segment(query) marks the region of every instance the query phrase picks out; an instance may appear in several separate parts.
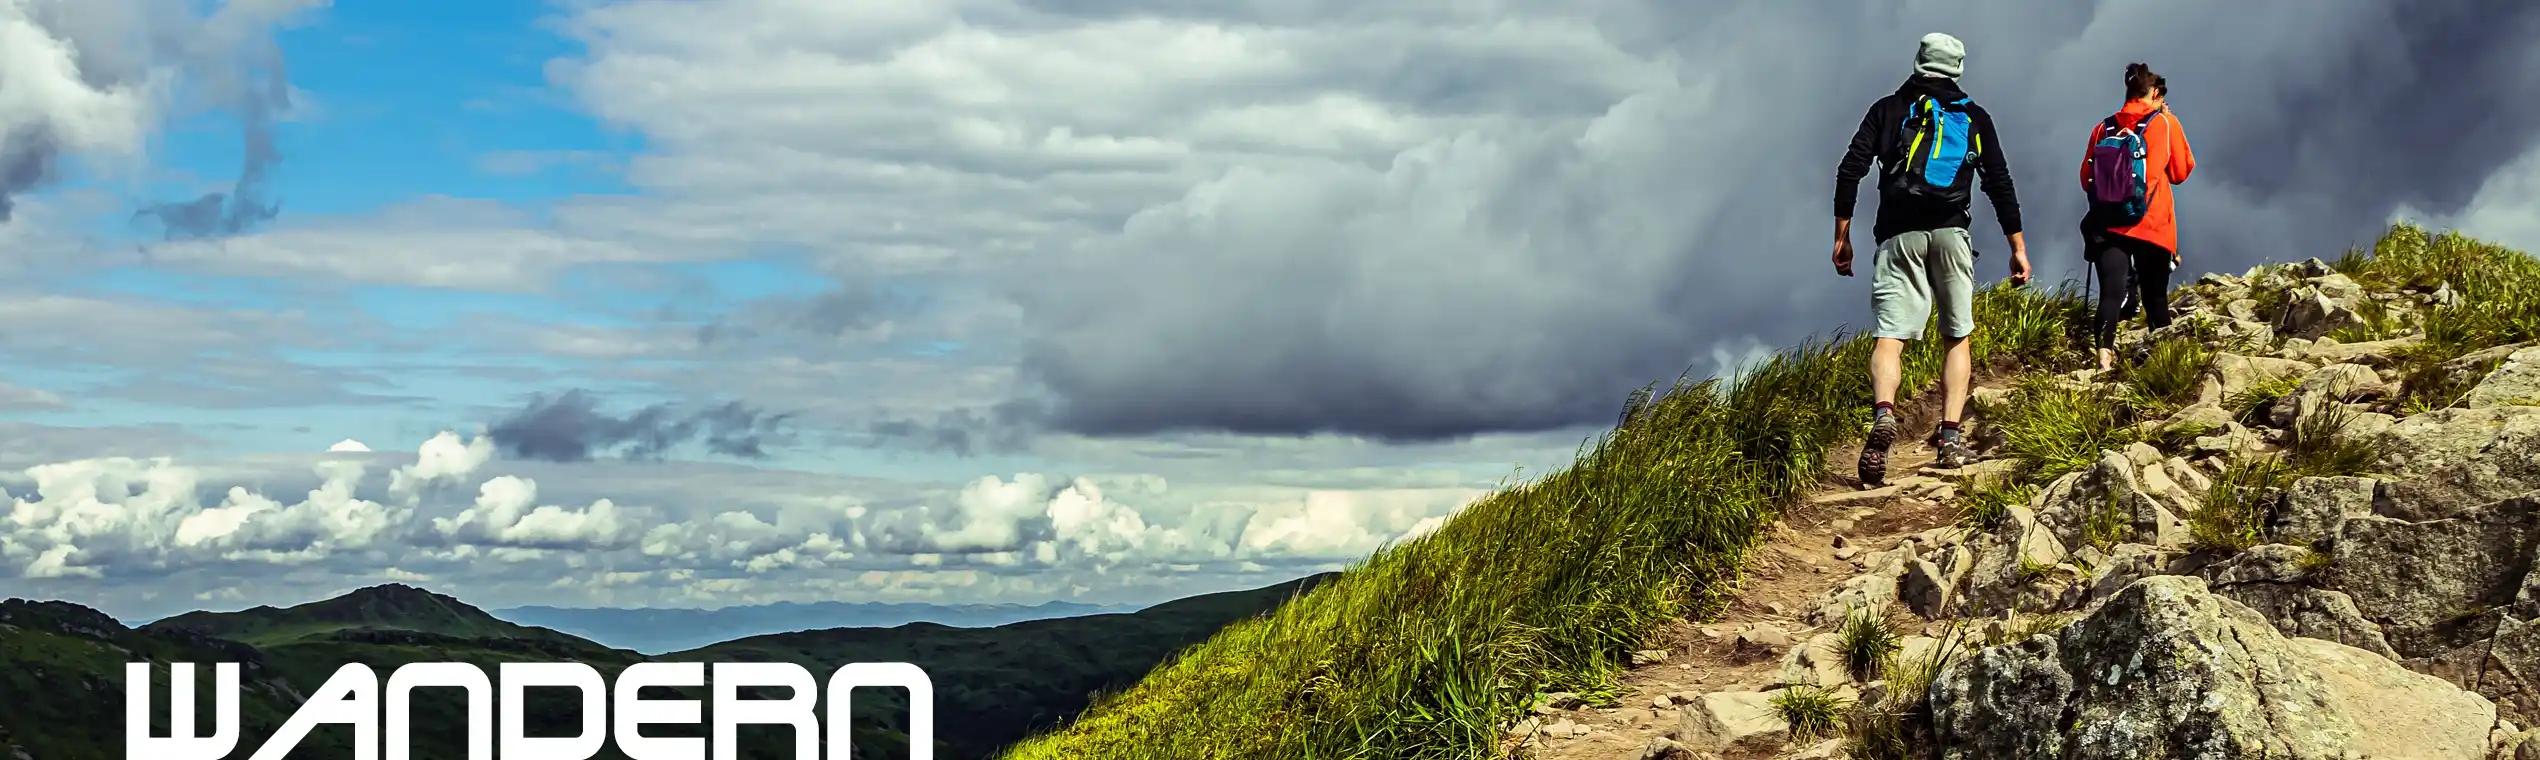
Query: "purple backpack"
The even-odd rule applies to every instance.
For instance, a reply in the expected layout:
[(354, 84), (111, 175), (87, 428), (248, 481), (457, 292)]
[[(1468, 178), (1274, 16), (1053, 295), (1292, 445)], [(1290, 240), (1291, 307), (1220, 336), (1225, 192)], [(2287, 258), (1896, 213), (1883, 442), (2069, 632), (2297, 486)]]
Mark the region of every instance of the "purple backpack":
[(2133, 129), (2122, 127), (2114, 114), (2104, 121), (2102, 135), (2092, 146), (2087, 155), (2090, 215), (2108, 227), (2128, 226), (2140, 222), (2148, 210), (2149, 191), (2145, 161), (2148, 149), (2140, 129), (2148, 128), (2159, 111), (2144, 114)]

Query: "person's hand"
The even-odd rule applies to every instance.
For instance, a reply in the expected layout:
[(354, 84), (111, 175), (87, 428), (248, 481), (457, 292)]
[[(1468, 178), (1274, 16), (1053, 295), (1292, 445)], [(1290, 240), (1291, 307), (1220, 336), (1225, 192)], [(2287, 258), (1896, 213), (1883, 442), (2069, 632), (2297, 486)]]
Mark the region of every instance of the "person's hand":
[(1836, 270), (1841, 276), (1850, 277), (1854, 275), (1853, 269), (1854, 251), (1850, 236), (1850, 218), (1838, 218), (1836, 222), (1835, 241), (1832, 256), (1832, 261)]
[(2031, 268), (2026, 251), (2024, 235), (2018, 232), (2007, 236), (2012, 249), (2011, 272), (2011, 280), (2015, 286), (2024, 285), (2031, 279)]

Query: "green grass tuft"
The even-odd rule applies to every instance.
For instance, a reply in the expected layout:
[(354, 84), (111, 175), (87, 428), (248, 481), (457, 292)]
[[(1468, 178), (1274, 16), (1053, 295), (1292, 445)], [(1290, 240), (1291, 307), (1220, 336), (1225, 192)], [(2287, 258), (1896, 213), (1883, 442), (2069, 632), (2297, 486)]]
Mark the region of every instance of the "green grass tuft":
[(2162, 341), (2152, 347), (2144, 361), (2127, 369), (2125, 373), (2125, 381), (2136, 396), (2161, 409), (2173, 410), (2192, 401), (2202, 381), (2213, 365), (2215, 351), (2204, 342), (2175, 338)]
[(2025, 506), (2038, 493), (2037, 485), (2022, 481), (2006, 481), (1986, 484), (1969, 492), (1960, 503), (1958, 525), (1976, 531), (1992, 531), (2006, 519), (2012, 506)]
[(1903, 638), (1893, 622), (1869, 609), (1861, 609), (1852, 614), (1839, 629), (1836, 642), (1837, 653), (1847, 673), (1854, 681), (1865, 683), (1883, 678), (1900, 646)]
[(2015, 388), (2004, 412), (1994, 423), (2003, 431), (2005, 450), (2024, 465), (2036, 482), (2049, 482), (2058, 476), (2088, 467), (2109, 449), (2120, 448), (2135, 440), (2134, 413), (2131, 407), (2115, 403), (2089, 390), (2073, 387), (2056, 377), (2034, 375), (2023, 379)]
[(2263, 525), (2280, 490), (2296, 477), (2282, 460), (2272, 457), (2257, 457), (2233, 462), (2214, 482), (2201, 505), (2187, 516), (2192, 539), (2199, 546), (2230, 551), (2239, 551), (2263, 542)]
[(1793, 743), (1803, 744), (1836, 735), (1854, 705), (1853, 701), (1827, 688), (1811, 685), (1800, 685), (1785, 689), (1769, 699), (1777, 715), (1788, 724)]
[(2297, 421), (2287, 433), (2285, 444), (2287, 463), (2296, 476), (2345, 476), (2366, 474), (2378, 462), (2379, 454), (2372, 441), (2341, 434), (2359, 414), (2347, 406), (2330, 401), (2322, 401), (2320, 406), (2309, 415)]

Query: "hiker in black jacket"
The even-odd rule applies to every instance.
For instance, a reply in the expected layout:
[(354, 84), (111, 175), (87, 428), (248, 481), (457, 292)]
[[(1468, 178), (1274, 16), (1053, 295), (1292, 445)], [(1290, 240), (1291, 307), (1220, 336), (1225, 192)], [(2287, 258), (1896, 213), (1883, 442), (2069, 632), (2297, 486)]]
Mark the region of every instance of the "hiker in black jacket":
[(1936, 306), (1945, 347), (1943, 420), (1931, 439), (1942, 467), (1957, 467), (1974, 461), (1959, 429), (1970, 382), (1973, 286), (1969, 175), (1978, 174), (2012, 250), (2011, 273), (2014, 283), (2026, 283), (2029, 271), (2015, 189), (1992, 118), (1957, 86), (1964, 60), (1964, 44), (1950, 35), (1935, 32), (1921, 39), (1912, 75), (1897, 91), (1876, 101), (1864, 117), (1839, 166), (1835, 198), (1836, 236), (1832, 260), (1839, 274), (1852, 277), (1851, 219), (1859, 183), (1876, 161), (1882, 166), (1878, 214), (1873, 231), (1877, 244), (1873, 276), (1874, 345), (1870, 365), (1875, 404), (1872, 428), (1861, 454), (1859, 473), (1864, 488), (1885, 483), (1885, 455), (1898, 434), (1893, 402), (1900, 383), (1903, 342), (1920, 339)]

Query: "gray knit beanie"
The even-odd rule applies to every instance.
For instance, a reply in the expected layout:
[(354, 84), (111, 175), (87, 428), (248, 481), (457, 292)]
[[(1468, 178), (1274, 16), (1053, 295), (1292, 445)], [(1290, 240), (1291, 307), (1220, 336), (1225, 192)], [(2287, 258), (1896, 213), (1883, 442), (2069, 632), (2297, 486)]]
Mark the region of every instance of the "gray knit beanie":
[(1946, 33), (1933, 32), (1921, 38), (1914, 68), (1916, 75), (1953, 79), (1958, 78), (1962, 74), (1965, 48), (1960, 40)]

